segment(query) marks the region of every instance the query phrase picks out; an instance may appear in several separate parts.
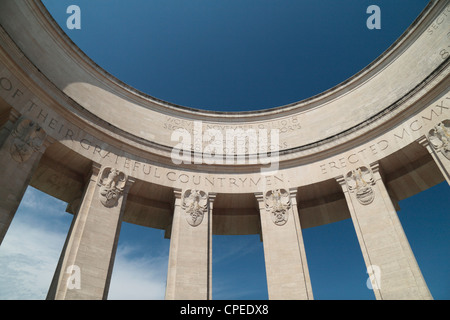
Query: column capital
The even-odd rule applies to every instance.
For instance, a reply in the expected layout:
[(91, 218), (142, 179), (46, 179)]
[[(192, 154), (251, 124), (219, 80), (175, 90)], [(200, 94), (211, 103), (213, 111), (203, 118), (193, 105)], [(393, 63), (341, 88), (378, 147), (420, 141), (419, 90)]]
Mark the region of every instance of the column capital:
[(123, 196), (129, 195), (128, 194), (132, 186), (136, 181), (137, 180), (133, 177), (128, 176), (126, 181), (124, 189), (122, 193), (122, 197)]
[(296, 187), (292, 187), (288, 189), (288, 190), (290, 197), (291, 202), (293, 206), (296, 206), (297, 204), (297, 198), (298, 188)]
[(103, 166), (99, 168), (98, 164), (94, 164), (92, 170), (93, 174), (92, 175), (91, 181), (95, 181), (99, 188), (98, 193), (99, 191), (100, 201), (104, 206), (109, 208), (117, 206), (120, 198), (127, 195), (132, 185), (135, 181), (135, 178), (129, 176), (123, 172), (115, 168), (108, 166)]
[(214, 203), (215, 199), (216, 199), (217, 193), (213, 192), (209, 192), (207, 193), (208, 195), (208, 199), (209, 203)]
[(380, 172), (381, 168), (378, 161), (371, 163), (369, 166), (373, 173), (375, 173)]
[(341, 176), (338, 176), (334, 178), (337, 182), (342, 187), (344, 188), (346, 185), (346, 183), (344, 175), (339, 175)]
[(380, 165), (378, 161), (377, 161), (370, 164), (370, 168), (374, 177), (376, 177), (375, 181), (377, 182), (379, 181), (383, 183), (384, 183), (385, 179), (385, 175), (383, 169)]
[(295, 197), (296, 196), (298, 191), (298, 187), (291, 187), (287, 189), (289, 192), (291, 196), (291, 197)]
[(181, 199), (182, 193), (183, 195), (183, 190), (180, 188), (174, 188), (173, 191), (175, 199)]
[(264, 202), (264, 193), (261, 191), (256, 191), (258, 192), (254, 192), (255, 198), (256, 198), (258, 202)]
[(101, 164), (94, 162), (93, 161), (90, 172), (89, 173), (92, 177), (92, 175), (96, 176), (98, 175), (102, 168)]
[(421, 145), (426, 148), (430, 151), (429, 148), (429, 142), (426, 136), (424, 135), (423, 135), (416, 140), (420, 145)]
[[(57, 140), (51, 137), (50, 137), (40, 125), (34, 121), (24, 116), (20, 116), (13, 124), (10, 129), (8, 147), (11, 158), (18, 163), (24, 163), (33, 158), (39, 158), (45, 151), (47, 147)], [(16, 117), (10, 114), (9, 119)]]

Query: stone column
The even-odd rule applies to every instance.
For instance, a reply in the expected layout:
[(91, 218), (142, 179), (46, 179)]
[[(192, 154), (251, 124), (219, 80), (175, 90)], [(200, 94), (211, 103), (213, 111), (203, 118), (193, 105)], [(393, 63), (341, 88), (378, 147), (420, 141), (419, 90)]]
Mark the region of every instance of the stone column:
[(211, 283), (212, 273), (212, 208), (215, 194), (207, 194), (205, 191), (188, 189), (183, 192), (177, 188), (175, 191), (175, 201), (170, 244), (169, 261), (165, 299), (170, 300), (208, 300), (212, 299), (212, 287)]
[(0, 195), (0, 244), (1, 244), (11, 223), (23, 196), (45, 150), (54, 140), (46, 134), (44, 130), (36, 123), (24, 117), (19, 117), (17, 113), (11, 112), (9, 118), (2, 127), (0, 131), (0, 180), (2, 185)]
[(405, 234), (397, 215), (396, 211), (384, 184), (380, 173), (378, 164), (375, 163), (367, 167), (363, 166), (349, 172), (344, 176), (336, 178), (343, 190), (368, 272), (368, 283), (372, 288), (377, 299), (433, 299), (425, 282)]
[(75, 216), (48, 294), (47, 299), (66, 300), (98, 300), (107, 298), (114, 261), (127, 195), (134, 180), (118, 170), (108, 167), (104, 167), (94, 164), (91, 175), (86, 187), (81, 204)]
[(264, 193), (255, 193), (259, 205), (263, 243), (269, 299), (274, 300), (288, 299), (291, 300), (299, 299), (304, 300), (313, 299), (311, 284), (309, 274), (296, 201), (296, 187), (289, 190), (283, 189), (271, 190)]
[(450, 120), (443, 120), (432, 129), (428, 132), (426, 136), (422, 136), (418, 141), (421, 145), (425, 147), (432, 156), (435, 162), (442, 173), (448, 184), (450, 185)]

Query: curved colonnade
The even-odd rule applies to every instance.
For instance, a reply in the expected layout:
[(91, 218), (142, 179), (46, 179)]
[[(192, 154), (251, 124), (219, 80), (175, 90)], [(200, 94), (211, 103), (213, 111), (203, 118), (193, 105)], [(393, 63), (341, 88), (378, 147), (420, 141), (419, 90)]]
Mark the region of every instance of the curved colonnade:
[[(383, 273), (382, 283), (373, 288), (377, 299), (432, 299), (396, 213), (397, 202), (445, 180), (450, 183), (450, 96), (449, 91), (450, 1), (431, 1), (403, 36), (375, 61), (350, 79), (319, 95), (287, 106), (252, 112), (227, 113), (203, 111), (175, 105), (148, 96), (122, 83), (97, 66), (74, 45), (57, 25), (39, 0), (20, 1), (7, 0), (0, 2), (0, 177), (7, 182), (0, 194), (0, 244), (3, 239), (26, 189), (30, 185), (69, 204), (67, 210), (74, 218), (48, 295), (48, 299), (106, 299), (122, 221), (165, 230), (170, 242), (169, 266), (166, 291), (166, 299), (211, 299), (211, 234), (262, 234), (269, 295), (269, 299), (312, 299), (313, 295), (302, 237), (302, 229), (352, 218), (366, 266), (379, 266)], [(67, 267), (79, 266), (83, 276), (80, 290), (69, 287)]]

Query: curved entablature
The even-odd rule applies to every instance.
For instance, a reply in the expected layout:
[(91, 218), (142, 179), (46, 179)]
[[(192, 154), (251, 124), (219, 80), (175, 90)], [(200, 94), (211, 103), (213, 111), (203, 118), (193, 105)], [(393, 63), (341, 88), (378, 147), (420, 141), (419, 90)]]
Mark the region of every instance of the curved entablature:
[[(181, 127), (189, 131), (194, 127), (194, 121), (202, 121), (204, 128), (240, 127), (249, 128), (280, 129), (280, 150), (289, 149), (310, 145), (349, 131), (384, 111), (411, 92), (436, 70), (443, 61), (439, 49), (447, 42), (448, 18), (431, 34), (427, 31), (433, 22), (445, 8), (442, 1), (431, 1), (422, 14), (397, 42), (375, 62), (349, 80), (322, 94), (298, 103), (269, 110), (239, 113), (220, 113), (203, 111), (180, 107), (147, 96), (125, 85), (99, 68), (78, 49), (55, 23), (40, 1), (3, 1), (2, 6), (2, 25), (24, 54), (54, 85), (83, 108), (113, 126), (133, 136), (170, 148), (174, 146), (171, 136), (174, 128)], [(14, 27), (18, 19), (23, 22), (20, 28)], [(336, 122), (336, 115), (345, 115)]]
[[(445, 119), (448, 109), (429, 110), (433, 105), (447, 103), (449, 60), (443, 51), (448, 45), (450, 20), (447, 16), (450, 9), (449, 1), (431, 1), (405, 34), (373, 63), (345, 82), (317, 96), (286, 106), (253, 112), (221, 113), (197, 110), (174, 105), (148, 96), (122, 83), (100, 68), (77, 48), (57, 25), (40, 1), (8, 1), (0, 3), (1, 38), (3, 50), (0, 74), (3, 78), (3, 99), (22, 115), (28, 116), (41, 124), (56, 141), (85, 158), (101, 164), (123, 167), (129, 175), (148, 181), (150, 168), (158, 168), (165, 179), (156, 182), (171, 187), (183, 187), (193, 182), (192, 173), (196, 173), (206, 183), (215, 179), (216, 183), (210, 185), (217, 192), (229, 191), (230, 186), (217, 183), (230, 174), (236, 176), (230, 183), (241, 179), (249, 182), (242, 191), (253, 192), (264, 187), (254, 182), (261, 180), (261, 171), (279, 173), (290, 186), (301, 186), (332, 179), (351, 166), (378, 161), (411, 143), (411, 140), (395, 138), (409, 130), (416, 139), (432, 128), (441, 117)], [(212, 146), (201, 141), (208, 132), (218, 133), (219, 148), (214, 150), (206, 163), (205, 148)], [(402, 129), (411, 120), (414, 124), (419, 118), (421, 130)], [(234, 139), (240, 131), (244, 135), (243, 150)], [(186, 147), (177, 154), (187, 156), (182, 159), (173, 157), (174, 147)], [(256, 137), (256, 148), (249, 149), (250, 139)], [(226, 135), (230, 132), (233, 142), (228, 149)], [(272, 141), (261, 149), (261, 137)], [(245, 156), (240, 163), (235, 154)], [(183, 141), (182, 132), (189, 137)], [(228, 163), (226, 155), (232, 155)]]

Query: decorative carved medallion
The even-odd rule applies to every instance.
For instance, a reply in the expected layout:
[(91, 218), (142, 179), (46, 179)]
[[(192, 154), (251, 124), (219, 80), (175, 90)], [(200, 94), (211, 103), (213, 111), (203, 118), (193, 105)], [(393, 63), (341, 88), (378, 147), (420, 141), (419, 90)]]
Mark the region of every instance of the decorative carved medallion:
[(266, 193), (265, 198), (265, 202), (266, 210), (270, 212), (273, 221), (275, 225), (282, 226), (287, 222), (288, 218), (288, 211), (291, 206), (290, 196), (288, 191), (284, 189), (277, 189), (275, 190), (271, 190)]
[(354, 170), (348, 172), (345, 178), (350, 192), (356, 193), (356, 197), (359, 202), (364, 205), (370, 204), (374, 199), (375, 194), (372, 187), (375, 183), (373, 176), (372, 171), (366, 167), (361, 167)]
[(186, 219), (189, 224), (194, 227), (199, 225), (202, 223), (204, 215), (207, 210), (207, 201), (208, 203), (207, 195), (204, 191), (194, 190), (190, 189), (185, 191), (182, 200), (182, 207), (184, 210)]
[(428, 135), (428, 139), (435, 150), (439, 151), (440, 150), (445, 157), (450, 160), (450, 120), (444, 120), (435, 126), (433, 129), (429, 131)]
[(10, 153), (13, 159), (18, 162), (21, 163), (25, 162), (31, 157), (33, 153), (39, 151), (47, 135), (43, 129), (37, 124), (30, 120), (26, 119), (20, 120), (11, 134), (13, 139), (10, 149)]
[(103, 169), (100, 177), (98, 185), (100, 186), (99, 192), (100, 196), (100, 200), (103, 205), (108, 208), (116, 206), (118, 201), (124, 190), (127, 179), (127, 175), (120, 171), (113, 168), (107, 167)]

